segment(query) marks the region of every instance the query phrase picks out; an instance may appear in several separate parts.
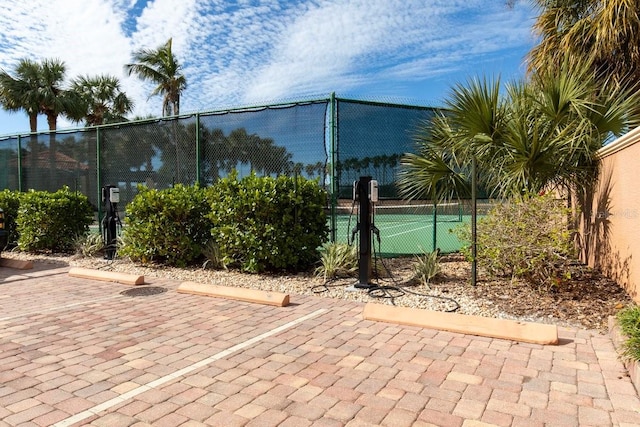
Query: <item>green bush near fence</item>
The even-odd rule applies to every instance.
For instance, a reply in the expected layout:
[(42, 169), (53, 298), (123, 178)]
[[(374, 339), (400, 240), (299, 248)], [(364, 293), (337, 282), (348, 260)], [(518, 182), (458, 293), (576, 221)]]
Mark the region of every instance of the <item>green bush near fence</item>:
[(213, 240), (217, 243), (225, 264), (238, 267), (247, 272), (276, 271), (280, 270), (299, 271), (308, 269), (318, 261), (320, 256), (319, 249), (328, 239), (329, 230), (324, 209), (327, 202), (327, 195), (317, 182), (300, 177), (257, 177), (254, 173), (238, 181), (236, 173), (220, 180), (207, 190), (208, 196), (211, 206), (209, 217), (212, 223), (211, 233)]
[(4, 224), (5, 230), (9, 233), (8, 240), (8, 246), (11, 247), (16, 245), (19, 237), (16, 220), (18, 216), (18, 212), (20, 205), (20, 193), (4, 189), (6, 190), (0, 191), (0, 207), (4, 212)]
[(636, 306), (630, 306), (617, 313), (617, 319), (621, 330), (625, 338), (622, 348), (623, 352), (622, 356), (628, 360), (640, 361), (640, 307)]
[(75, 242), (78, 236), (88, 233), (90, 224), (94, 221), (94, 211), (85, 195), (70, 191), (67, 186), (53, 193), (42, 191), (31, 191), (19, 194), (20, 203), (16, 220), (17, 230), (19, 235), (17, 243), (20, 250), (35, 252), (39, 251), (68, 252), (73, 251)]
[(164, 263), (170, 265), (183, 266), (191, 264), (201, 256), (203, 249), (210, 237), (211, 224), (207, 216), (209, 212), (209, 204), (205, 197), (205, 192), (198, 186), (177, 185), (172, 188), (161, 190), (149, 189), (140, 185), (139, 192), (126, 207), (126, 226), (123, 233), (124, 246), (120, 251), (121, 255), (130, 257), (133, 261)]
[[(573, 231), (567, 226), (572, 211), (565, 207), (563, 201), (555, 199), (552, 193), (544, 195), (528, 195), (497, 205), (483, 218), (478, 221), (477, 230), (477, 260), (491, 274), (504, 277), (508, 276), (521, 278), (536, 286), (550, 290), (556, 287), (560, 287), (571, 278), (568, 266), (575, 258), (575, 249), (573, 243)], [(471, 242), (471, 233), (469, 225), (455, 230), (461, 240)], [(465, 247), (463, 251), (470, 259), (470, 247)]]
[(124, 245), (119, 253), (135, 261), (163, 263), (169, 265), (183, 266), (192, 264), (203, 259), (207, 247), (215, 246), (223, 265), (238, 268), (248, 272), (309, 269), (319, 258), (319, 249), (328, 239), (328, 228), (324, 208), (327, 202), (326, 193), (316, 182), (299, 177), (257, 177), (254, 173), (240, 181), (234, 172), (230, 177), (221, 179), (206, 189), (180, 185), (164, 190), (153, 190), (142, 187), (126, 209), (126, 224), (123, 235)]

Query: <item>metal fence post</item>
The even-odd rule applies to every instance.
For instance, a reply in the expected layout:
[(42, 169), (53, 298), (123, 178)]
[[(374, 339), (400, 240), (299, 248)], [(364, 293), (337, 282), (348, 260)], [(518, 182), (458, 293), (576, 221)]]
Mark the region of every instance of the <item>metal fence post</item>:
[(23, 191), (22, 174), (22, 156), (21, 141), (21, 137), (19, 134), (17, 137), (17, 172), (18, 174), (17, 179), (18, 187), (18, 191), (21, 192)]
[(195, 139), (196, 163), (196, 182), (199, 186), (201, 183), (201, 163), (202, 159), (201, 152), (201, 141), (200, 118), (200, 114), (196, 113), (196, 119), (195, 124), (196, 128), (195, 135), (196, 141)]
[(98, 218), (99, 230), (102, 234), (102, 227), (101, 229), (102, 219), (102, 212), (101, 205), (102, 193), (101, 189), (102, 185), (101, 174), (101, 143), (100, 139), (101, 135), (101, 129), (99, 126), (95, 128), (96, 136), (96, 180), (97, 202)]
[(337, 146), (337, 104), (335, 94), (333, 91), (330, 96), (329, 105), (329, 126), (330, 148), (331, 169), (330, 173), (331, 179), (331, 208), (330, 212), (331, 236), (331, 242), (334, 243), (337, 241), (337, 204), (339, 188), (339, 183), (337, 173), (337, 163), (338, 159)]

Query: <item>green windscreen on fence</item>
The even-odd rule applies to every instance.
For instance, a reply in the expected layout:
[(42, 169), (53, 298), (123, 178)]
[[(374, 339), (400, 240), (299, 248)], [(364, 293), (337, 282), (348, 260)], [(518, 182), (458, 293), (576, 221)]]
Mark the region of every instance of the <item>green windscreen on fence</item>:
[(178, 184), (207, 186), (235, 170), (241, 178), (253, 172), (260, 176), (296, 175), (315, 180), (328, 192), (327, 211), (333, 239), (340, 242), (350, 241), (358, 213), (353, 211), (352, 186), (362, 176), (370, 176), (379, 183), (380, 200), (374, 208), (375, 242), (376, 251), (384, 255), (420, 254), (437, 248), (446, 253), (460, 249), (460, 243), (449, 230), (470, 220), (470, 211), (466, 202), (444, 204), (434, 207), (432, 201), (405, 201), (398, 196), (396, 177), (402, 155), (414, 151), (414, 133), (436, 113), (434, 108), (335, 98), (329, 98), (272, 105), (224, 110), (72, 130), (0, 137), (0, 189), (55, 191), (63, 186), (85, 194), (95, 208), (97, 216), (102, 210), (100, 188), (106, 185), (114, 185), (120, 188), (119, 211), (126, 227), (125, 207), (137, 194), (139, 185), (161, 189)]
[(318, 179), (321, 185), (325, 185), (327, 178), (327, 153), (325, 147), (325, 119), (327, 108), (327, 101), (283, 106), (200, 115), (201, 134), (200, 138), (201, 164), (202, 169), (201, 182), (209, 184), (221, 177), (226, 176), (235, 169), (240, 177), (248, 175), (251, 171), (264, 176), (289, 175), (301, 175), (311, 179)]
[(20, 188), (18, 172), (19, 168), (18, 163), (18, 138), (14, 136), (14, 138), (0, 139), (0, 189), (18, 190)]
[(345, 215), (345, 210), (351, 211), (353, 192), (353, 182), (364, 176), (369, 176), (378, 182), (380, 202), (374, 206), (374, 247), (383, 254), (418, 254), (439, 249), (444, 252), (457, 251), (461, 245), (457, 238), (449, 231), (454, 224), (468, 220), (468, 211), (462, 204), (434, 206), (430, 201), (420, 201), (417, 206), (409, 206), (398, 194), (396, 178), (402, 156), (415, 150), (416, 131), (433, 117), (436, 110), (431, 108), (348, 100), (338, 100), (337, 105), (338, 120), (336, 177), (338, 184), (338, 203), (336, 227), (336, 240), (343, 242), (351, 240), (357, 219), (353, 214)]

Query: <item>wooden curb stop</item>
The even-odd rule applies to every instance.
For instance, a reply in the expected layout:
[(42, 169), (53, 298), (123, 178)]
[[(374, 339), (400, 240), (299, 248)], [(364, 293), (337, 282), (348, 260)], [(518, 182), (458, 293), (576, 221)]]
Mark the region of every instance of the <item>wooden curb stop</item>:
[(390, 306), (380, 304), (366, 303), (363, 313), (364, 319), (447, 331), (465, 334), (539, 344), (558, 344), (557, 326), (551, 325), (485, 317), (442, 312), (437, 312), (420, 309)]
[(25, 270), (26, 269), (32, 269), (33, 265), (32, 261), (22, 260), (9, 259), (5, 258), (0, 258), (0, 267), (4, 267), (9, 268)]
[[(485, 317), (433, 311), (371, 303), (367, 303), (363, 310), (363, 318), (367, 320), (378, 321), (479, 336), (546, 345), (553, 344), (558, 344), (558, 334), (556, 325), (543, 324), (504, 319), (498, 319)], [(187, 281), (180, 284), (176, 292), (181, 293), (217, 297), (253, 303), (282, 307), (288, 306), (290, 302), (289, 295), (284, 293), (206, 284)], [(71, 268), (68, 276), (114, 282), (131, 285), (144, 285), (144, 277), (131, 274), (82, 268)]]
[(211, 296), (262, 304), (283, 307), (289, 305), (289, 295), (283, 293), (257, 290), (222, 286), (216, 285), (196, 283), (187, 281), (182, 283), (178, 288), (177, 292), (190, 294)]
[(144, 276), (118, 272), (98, 270), (83, 268), (71, 268), (69, 272), (69, 276), (74, 277), (96, 280), (103, 281), (113, 282), (130, 285), (144, 285)]

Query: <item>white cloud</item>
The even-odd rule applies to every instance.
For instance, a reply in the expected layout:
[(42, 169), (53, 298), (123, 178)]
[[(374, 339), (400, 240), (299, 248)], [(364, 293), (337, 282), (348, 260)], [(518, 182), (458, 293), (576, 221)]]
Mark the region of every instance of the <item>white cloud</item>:
[(232, 3), (225, 0), (55, 0), (0, 0), (0, 67), (9, 70), (21, 58), (59, 57), (67, 63), (69, 75), (109, 73), (120, 77), (125, 91), (136, 101), (136, 115), (160, 114), (160, 97), (147, 99), (151, 89), (135, 77), (125, 77), (122, 66), (131, 60), (132, 51), (141, 48), (157, 48), (172, 36), (174, 52), (183, 65), (189, 86), (183, 95), (182, 111), (209, 110), (224, 106), (316, 94), (396, 89), (401, 91), (412, 85), (457, 72), (491, 67), (515, 49), (525, 51), (533, 42), (530, 31), (533, 13), (528, 5), (519, 2), (510, 10), (501, 1), (465, 0), (245, 0)]
[[(483, 1), (441, 2), (370, 0), (358, 1), (326, 2), (300, 15), (287, 27), (274, 47), (269, 61), (259, 69), (258, 77), (253, 79), (244, 96), (248, 98), (278, 98), (294, 90), (322, 92), (332, 90), (351, 90), (362, 84), (377, 81), (406, 79), (414, 81), (459, 69), (470, 62), (486, 60), (486, 55), (498, 55), (508, 49), (526, 44), (530, 30), (527, 13), (521, 8), (509, 10), (500, 2), (490, 5)], [(459, 25), (465, 14), (470, 16), (464, 26)]]

